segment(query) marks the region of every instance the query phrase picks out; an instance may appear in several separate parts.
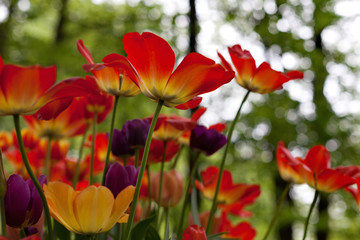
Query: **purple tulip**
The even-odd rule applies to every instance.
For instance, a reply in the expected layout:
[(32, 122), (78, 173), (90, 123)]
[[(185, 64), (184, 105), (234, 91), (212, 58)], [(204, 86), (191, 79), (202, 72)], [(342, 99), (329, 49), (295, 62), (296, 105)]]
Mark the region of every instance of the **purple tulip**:
[(105, 186), (110, 189), (116, 199), (117, 194), (120, 192), (124, 189), (129, 185), (136, 186), (137, 179), (138, 177), (139, 169), (131, 165), (129, 165), (125, 167), (119, 163), (115, 163), (110, 165), (110, 166), (106, 174), (105, 181)]
[[(36, 189), (36, 188), (31, 179), (24, 181), (19, 175), (13, 174), (8, 178), (7, 183), (7, 191), (5, 197), (5, 206), (6, 224), (12, 227), (19, 228), (24, 228), (33, 225), (38, 222), (42, 212), (43, 208), (42, 202), (39, 194)], [(45, 175), (41, 175), (38, 179), (41, 186), (46, 183), (46, 179)]]
[(113, 133), (113, 137), (112, 141), (111, 150), (114, 155), (119, 157), (121, 156), (128, 155), (132, 155), (134, 154), (134, 150), (130, 148), (125, 131), (116, 129), (114, 129)]
[(126, 121), (122, 129), (125, 133), (127, 137), (128, 143), (129, 146), (134, 149), (135, 148), (144, 148), (149, 130), (150, 125), (148, 120), (144, 119), (135, 119), (130, 121)]
[(216, 130), (214, 129), (207, 129), (207, 128), (203, 126), (198, 125), (192, 130), (190, 140), (190, 147), (199, 151), (204, 152), (208, 157), (217, 151), (226, 144), (227, 140), (227, 138), (222, 134)]

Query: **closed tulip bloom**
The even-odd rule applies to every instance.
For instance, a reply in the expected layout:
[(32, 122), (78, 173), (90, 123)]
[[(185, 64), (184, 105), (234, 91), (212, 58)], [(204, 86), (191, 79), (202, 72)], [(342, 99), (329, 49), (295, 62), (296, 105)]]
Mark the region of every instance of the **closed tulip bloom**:
[(46, 186), (44, 184), (44, 191), (50, 210), (51, 215), (60, 223), (70, 231), (80, 234), (89, 235), (101, 233), (109, 231), (117, 222), (127, 222), (127, 216), (125, 212), (128, 208), (133, 198), (135, 188), (133, 186), (129, 186), (120, 192), (115, 198), (110, 190), (103, 186), (96, 187), (92, 185), (87, 187), (81, 191), (75, 191), (70, 185), (60, 182), (51, 182)]
[(134, 149), (130, 148), (129, 144), (127, 140), (126, 132), (122, 130), (114, 129), (113, 132), (113, 137), (111, 145), (111, 151), (115, 156), (120, 157), (126, 155), (132, 155), (135, 153)]
[(124, 130), (126, 135), (128, 144), (132, 149), (137, 148), (144, 148), (150, 125), (148, 121), (145, 119), (135, 119), (130, 121), (126, 121), (122, 128), (123, 132)]
[(124, 166), (117, 162), (111, 165), (106, 173), (105, 182), (105, 186), (109, 189), (110, 189), (114, 196), (117, 196), (119, 192), (120, 192), (128, 186), (133, 185), (131, 186), (136, 186), (139, 171), (140, 170), (131, 165), (130, 165), (124, 167)]
[[(38, 192), (37, 192), (33, 183), (30, 179), (25, 181), (18, 175), (14, 174), (9, 177), (7, 181), (7, 191), (5, 197), (5, 206), (6, 224), (12, 227), (19, 228), (24, 228), (33, 225), (38, 222), (42, 212), (43, 208), (42, 202)], [(41, 186), (46, 183), (46, 177), (43, 175), (41, 175), (38, 180)]]
[(219, 52), (218, 54), (221, 59), (223, 66), (228, 70), (233, 70), (234, 65), (235, 71), (235, 78), (237, 83), (241, 86), (250, 91), (259, 93), (264, 94), (269, 93), (282, 88), (282, 86), (284, 83), (294, 79), (299, 79), (303, 78), (303, 73), (299, 71), (290, 71), (284, 74), (284, 73), (273, 70), (267, 62), (263, 62), (257, 69), (256, 66), (255, 61), (250, 52), (242, 49), (240, 45), (236, 45), (228, 48), (229, 52), (233, 65), (233, 67)]
[(194, 224), (195, 225), (188, 226), (185, 230), (182, 237), (182, 240), (207, 240), (207, 238), (206, 233), (204, 228)]
[[(173, 170), (166, 172), (164, 172), (161, 196), (160, 205), (164, 207), (173, 207), (177, 205), (181, 199), (183, 190), (183, 177), (177, 171)], [(156, 173), (158, 174), (152, 174), (151, 177), (151, 194), (153, 199), (157, 202), (158, 202), (159, 189), (160, 183), (160, 172)]]
[(204, 153), (208, 156), (209, 156), (216, 152), (226, 144), (227, 140), (227, 139), (223, 134), (219, 132), (215, 129), (207, 129), (206, 127), (198, 125), (192, 130), (190, 138), (190, 148), (197, 150)]

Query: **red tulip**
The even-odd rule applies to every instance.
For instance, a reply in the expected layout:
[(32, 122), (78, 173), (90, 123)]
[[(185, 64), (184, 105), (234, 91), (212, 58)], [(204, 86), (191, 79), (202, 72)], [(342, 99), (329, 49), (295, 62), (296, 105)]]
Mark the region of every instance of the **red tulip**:
[(188, 226), (185, 230), (182, 237), (182, 240), (207, 240), (207, 238), (205, 230), (203, 227), (200, 227), (196, 225), (190, 225), (192, 226)]
[[(246, 50), (242, 50), (241, 45), (236, 45), (228, 48), (230, 56), (236, 72), (235, 77), (237, 83), (241, 86), (253, 92), (264, 94), (269, 93), (282, 88), (282, 86), (284, 83), (293, 79), (298, 79), (303, 78), (303, 73), (299, 71), (291, 71), (284, 74), (280, 72), (273, 70), (268, 63), (264, 62), (257, 68), (256, 67), (255, 61), (250, 52)], [(228, 62), (225, 59), (220, 53), (218, 53), (224, 67), (228, 70), (233, 70), (232, 65)]]

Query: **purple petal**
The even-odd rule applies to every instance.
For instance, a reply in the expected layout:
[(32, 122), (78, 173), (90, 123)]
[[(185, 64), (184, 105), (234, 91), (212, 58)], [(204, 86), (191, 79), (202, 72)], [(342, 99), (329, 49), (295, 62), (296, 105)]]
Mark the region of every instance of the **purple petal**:
[(31, 192), (28, 185), (19, 175), (13, 174), (8, 178), (7, 183), (7, 191), (5, 197), (5, 206), (6, 224), (12, 227), (19, 228), (23, 226), (20, 226), (24, 223), (26, 215), (27, 210), (31, 200)]

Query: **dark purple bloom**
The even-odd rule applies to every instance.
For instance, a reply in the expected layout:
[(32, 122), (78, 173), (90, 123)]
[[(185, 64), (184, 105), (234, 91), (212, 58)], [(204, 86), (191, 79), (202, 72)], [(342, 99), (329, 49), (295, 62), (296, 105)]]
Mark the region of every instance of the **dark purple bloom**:
[(114, 129), (113, 133), (113, 137), (112, 141), (111, 150), (114, 155), (119, 157), (121, 156), (128, 155), (132, 155), (134, 154), (134, 150), (130, 148), (125, 131), (116, 129)]
[(105, 181), (105, 186), (110, 189), (114, 196), (114, 198), (124, 189), (129, 185), (136, 186), (136, 182), (138, 177), (139, 169), (131, 165), (129, 165), (125, 167), (119, 163), (115, 163), (110, 165), (110, 166), (106, 174)]
[(149, 129), (150, 125), (148, 120), (144, 119), (135, 119), (130, 121), (126, 121), (122, 129), (125, 133), (127, 137), (128, 143), (131, 148), (144, 148)]
[(203, 126), (197, 125), (191, 132), (190, 143), (190, 147), (199, 151), (204, 152), (207, 156), (211, 155), (217, 151), (226, 144), (227, 138), (222, 134), (216, 130), (214, 129), (207, 129), (207, 128)]
[[(12, 227), (18, 228), (22, 228), (27, 227), (33, 225), (38, 222), (42, 212), (43, 208), (42, 202), (40, 197), (31, 179), (25, 181), (18, 175), (14, 174), (9, 177), (7, 181), (7, 191), (5, 197), (5, 206), (6, 224)], [(46, 178), (43, 174), (38, 179), (41, 186), (46, 183)]]

